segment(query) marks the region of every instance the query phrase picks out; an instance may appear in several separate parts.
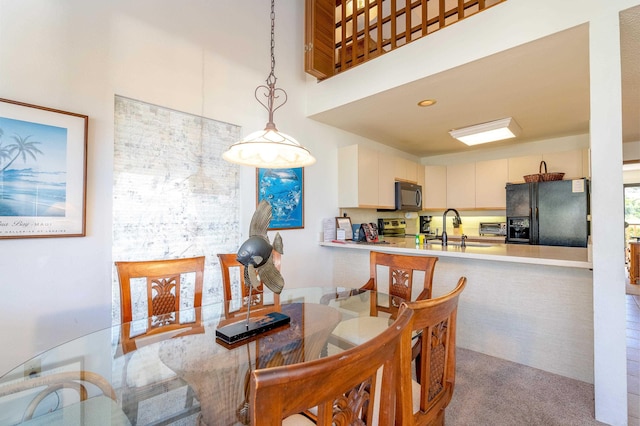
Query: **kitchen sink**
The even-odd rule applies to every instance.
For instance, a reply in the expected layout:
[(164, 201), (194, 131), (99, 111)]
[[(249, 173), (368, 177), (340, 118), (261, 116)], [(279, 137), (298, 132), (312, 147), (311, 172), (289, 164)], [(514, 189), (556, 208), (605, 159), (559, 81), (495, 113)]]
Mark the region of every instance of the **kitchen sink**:
[[(469, 247), (491, 247), (493, 244), (477, 242), (466, 242), (466, 246)], [(442, 245), (442, 242), (439, 240), (430, 240), (426, 243), (430, 244), (435, 245)], [(447, 246), (453, 246), (460, 247), (461, 243), (457, 241), (453, 242), (449, 241)]]

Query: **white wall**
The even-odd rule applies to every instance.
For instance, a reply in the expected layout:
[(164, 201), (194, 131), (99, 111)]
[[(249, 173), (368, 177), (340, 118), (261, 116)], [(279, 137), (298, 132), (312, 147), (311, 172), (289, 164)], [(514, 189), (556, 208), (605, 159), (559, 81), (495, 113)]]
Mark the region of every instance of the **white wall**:
[[(75, 238), (0, 240), (0, 324), (0, 341), (12, 348), (0, 354), (0, 375), (30, 357), (54, 345), (97, 328), (110, 325), (112, 264), (111, 251), (113, 135), (114, 94), (120, 95), (239, 125), (244, 133), (263, 128), (269, 117), (254, 98), (254, 88), (264, 82), (269, 72), (269, 2), (252, 0), (181, 1), (157, 0), (126, 0), (104, 1), (66, 0), (0, 0), (0, 97), (89, 115), (87, 199), (87, 237)], [(288, 287), (326, 283), (332, 273), (315, 242), (323, 218), (337, 215), (337, 163), (336, 145), (359, 142), (352, 136), (304, 118), (306, 79), (302, 66), (303, 2), (276, 2), (276, 82), (289, 93), (289, 102), (274, 114), (277, 127), (299, 139), (317, 157), (317, 164), (305, 169), (305, 229), (281, 232), (284, 242), (283, 272)], [(255, 168), (241, 167), (242, 227), (246, 235), (251, 215), (255, 209)]]

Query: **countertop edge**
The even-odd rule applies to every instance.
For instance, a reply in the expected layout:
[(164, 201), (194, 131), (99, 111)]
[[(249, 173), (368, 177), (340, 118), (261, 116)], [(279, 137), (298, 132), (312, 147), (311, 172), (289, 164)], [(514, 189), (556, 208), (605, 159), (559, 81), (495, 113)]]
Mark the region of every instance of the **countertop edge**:
[[(494, 261), (552, 266), (585, 269), (593, 269), (592, 262), (587, 261), (575, 260), (556, 255), (555, 257), (545, 256), (532, 256), (524, 254), (488, 253), (481, 253), (486, 248), (476, 247), (470, 247), (462, 248), (455, 246), (451, 247), (425, 248), (417, 248), (402, 246), (391, 244), (362, 244), (347, 242), (319, 242), (319, 246), (363, 250), (375, 250), (407, 254), (421, 254), (435, 256), (446, 257), (465, 258), (479, 260)], [(576, 250), (575, 248), (555, 247), (549, 247), (557, 252), (563, 249)], [(497, 244), (493, 247), (498, 247), (507, 246), (506, 244)], [(587, 248), (578, 250), (584, 250), (586, 254)]]

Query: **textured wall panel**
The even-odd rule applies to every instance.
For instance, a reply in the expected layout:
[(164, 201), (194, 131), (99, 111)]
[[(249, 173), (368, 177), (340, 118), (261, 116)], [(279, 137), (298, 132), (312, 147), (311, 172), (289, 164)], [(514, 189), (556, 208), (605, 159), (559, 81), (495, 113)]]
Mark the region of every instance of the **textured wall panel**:
[[(217, 253), (237, 251), (239, 244), (239, 190), (238, 167), (223, 160), (220, 154), (240, 138), (240, 127), (233, 125), (121, 97), (115, 97), (114, 181), (113, 192), (113, 261), (164, 259), (205, 255), (206, 259), (203, 304), (222, 300), (221, 280)], [(113, 285), (113, 320), (119, 322), (119, 290), (114, 266)], [(137, 308), (137, 316), (146, 315), (145, 293), (137, 293), (133, 302)]]

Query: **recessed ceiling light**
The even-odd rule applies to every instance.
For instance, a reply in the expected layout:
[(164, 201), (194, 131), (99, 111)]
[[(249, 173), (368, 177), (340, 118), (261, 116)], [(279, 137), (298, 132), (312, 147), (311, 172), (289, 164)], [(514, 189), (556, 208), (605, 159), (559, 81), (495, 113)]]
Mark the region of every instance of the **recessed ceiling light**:
[(434, 105), (437, 101), (433, 99), (427, 99), (420, 101), (417, 105), (421, 107), (425, 107)]

